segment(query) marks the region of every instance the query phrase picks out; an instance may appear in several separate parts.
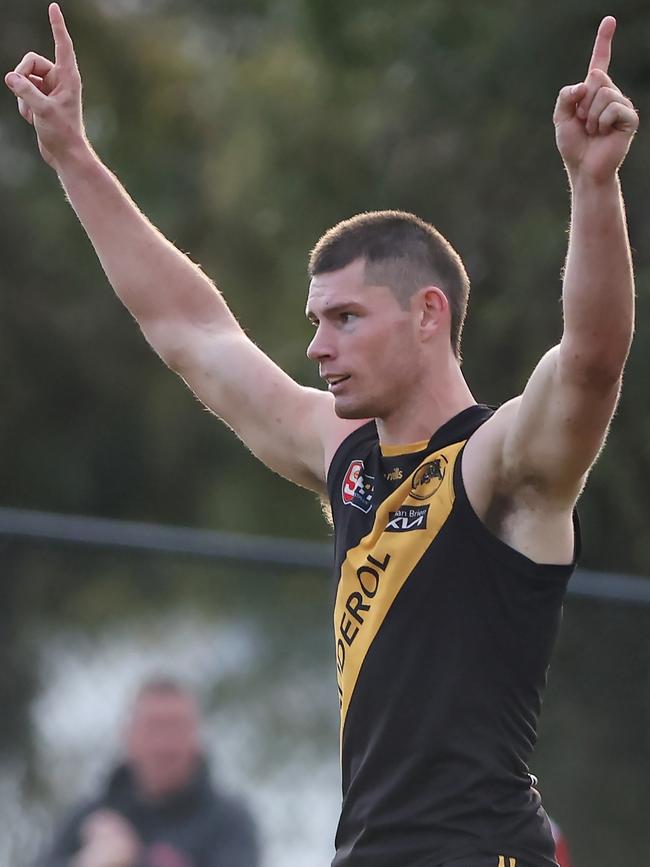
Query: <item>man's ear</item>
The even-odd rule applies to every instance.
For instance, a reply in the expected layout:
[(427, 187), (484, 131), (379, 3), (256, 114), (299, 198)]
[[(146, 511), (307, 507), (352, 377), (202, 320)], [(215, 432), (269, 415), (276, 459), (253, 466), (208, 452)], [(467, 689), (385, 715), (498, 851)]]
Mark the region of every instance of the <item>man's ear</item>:
[(429, 286), (422, 289), (416, 294), (418, 307), (419, 327), (423, 339), (427, 340), (434, 336), (449, 319), (449, 302), (442, 290), (435, 286)]

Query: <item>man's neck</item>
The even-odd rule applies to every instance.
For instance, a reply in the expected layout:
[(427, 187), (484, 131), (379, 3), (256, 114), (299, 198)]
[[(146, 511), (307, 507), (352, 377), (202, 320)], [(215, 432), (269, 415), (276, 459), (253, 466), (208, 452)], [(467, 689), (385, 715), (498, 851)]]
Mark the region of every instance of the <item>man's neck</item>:
[(414, 443), (429, 440), (435, 431), (460, 412), (477, 403), (476, 402), (455, 360), (434, 377), (430, 377), (423, 387), (407, 395), (396, 411), (389, 416), (376, 419), (380, 442), (384, 445), (398, 445)]

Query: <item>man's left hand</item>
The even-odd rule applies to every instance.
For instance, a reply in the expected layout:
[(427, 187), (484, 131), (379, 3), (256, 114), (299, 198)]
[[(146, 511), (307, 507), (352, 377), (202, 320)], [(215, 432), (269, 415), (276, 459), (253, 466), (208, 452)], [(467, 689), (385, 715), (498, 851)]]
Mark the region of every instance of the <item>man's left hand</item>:
[(142, 849), (141, 843), (134, 829), (126, 819), (116, 812), (108, 810), (101, 810), (89, 815), (82, 828), (83, 847), (73, 863), (74, 867), (135, 867)]
[(631, 101), (617, 88), (608, 74), (613, 36), (616, 28), (616, 20), (609, 15), (601, 22), (596, 38), (587, 76), (583, 82), (562, 88), (558, 97), (553, 118), (556, 130), (557, 145), (572, 181), (581, 176), (598, 183), (606, 182), (615, 175), (626, 155), (633, 137), (638, 127), (638, 116)]

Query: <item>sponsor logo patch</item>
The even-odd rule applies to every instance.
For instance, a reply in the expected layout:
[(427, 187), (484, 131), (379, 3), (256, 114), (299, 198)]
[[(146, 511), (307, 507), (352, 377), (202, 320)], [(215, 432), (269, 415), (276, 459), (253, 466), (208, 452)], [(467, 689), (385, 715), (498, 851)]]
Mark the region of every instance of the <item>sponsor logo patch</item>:
[(408, 531), (426, 529), (429, 505), (424, 506), (408, 507), (403, 507), (393, 512), (389, 512), (389, 520), (386, 526), (386, 532), (406, 532)]
[(425, 500), (430, 498), (438, 490), (444, 479), (448, 462), (446, 456), (442, 455), (441, 456), (425, 463), (417, 469), (413, 476), (410, 496), (418, 500)]
[(374, 489), (374, 477), (364, 475), (364, 465), (362, 460), (353, 460), (350, 465), (344, 477), (342, 485), (342, 499), (344, 504), (353, 506), (366, 514), (372, 509), (372, 500)]

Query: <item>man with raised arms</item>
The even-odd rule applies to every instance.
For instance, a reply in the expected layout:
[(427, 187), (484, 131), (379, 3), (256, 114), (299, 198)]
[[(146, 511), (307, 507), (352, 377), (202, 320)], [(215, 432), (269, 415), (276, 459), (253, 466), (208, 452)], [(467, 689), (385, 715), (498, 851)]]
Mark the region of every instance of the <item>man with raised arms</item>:
[(457, 253), (433, 227), (409, 213), (382, 212), (359, 215), (329, 230), (311, 253), (307, 315), (316, 330), (307, 355), (318, 363), (328, 391), (300, 387), (247, 338), (211, 281), (149, 223), (90, 147), (83, 129), (80, 77), (71, 40), (57, 4), (49, 12), (55, 45), (55, 62), (30, 52), (6, 78), (24, 118), (34, 125), (42, 157), (54, 168), (118, 296), (133, 314), (156, 352), (265, 464), (296, 483), (330, 498), (336, 533), (336, 661), (341, 707), (342, 813), (336, 840), (335, 867), (552, 867), (555, 863), (550, 826), (527, 765), (534, 743), (545, 676), (578, 546), (573, 511), (587, 475), (602, 446), (616, 405), (633, 329), (633, 278), (618, 171), (639, 123), (633, 106), (608, 77), (614, 18), (601, 22), (586, 79), (560, 91), (554, 114), (557, 143), (570, 180), (572, 215), (563, 289), (564, 329), (562, 340), (541, 359), (522, 393), (495, 411), (475, 401), (460, 371), (460, 339), (468, 292), (468, 279)]

